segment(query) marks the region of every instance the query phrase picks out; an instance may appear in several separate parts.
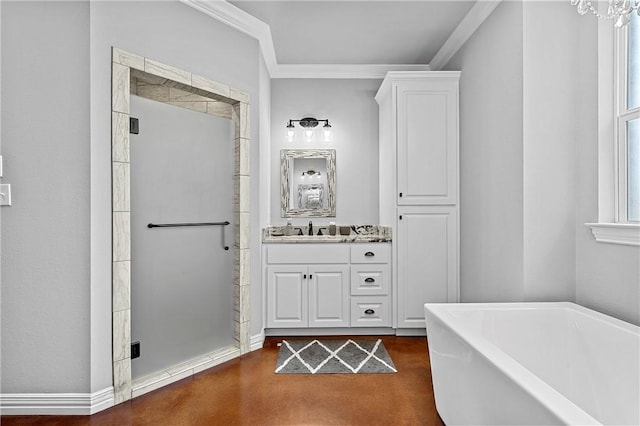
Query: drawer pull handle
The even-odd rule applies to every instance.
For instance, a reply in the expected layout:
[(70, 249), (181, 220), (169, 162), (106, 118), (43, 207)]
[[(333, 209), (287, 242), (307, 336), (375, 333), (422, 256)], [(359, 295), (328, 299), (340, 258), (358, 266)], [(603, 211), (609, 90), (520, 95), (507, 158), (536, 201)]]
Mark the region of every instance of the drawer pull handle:
[(364, 280), (367, 283), (371, 283), (375, 282), (375, 279), (371, 277), (369, 277)]
[(363, 312), (367, 315), (371, 315), (375, 313), (376, 312), (372, 309), (367, 309)]
[(367, 257), (372, 257), (376, 255), (373, 252), (369, 251), (365, 253), (364, 256)]

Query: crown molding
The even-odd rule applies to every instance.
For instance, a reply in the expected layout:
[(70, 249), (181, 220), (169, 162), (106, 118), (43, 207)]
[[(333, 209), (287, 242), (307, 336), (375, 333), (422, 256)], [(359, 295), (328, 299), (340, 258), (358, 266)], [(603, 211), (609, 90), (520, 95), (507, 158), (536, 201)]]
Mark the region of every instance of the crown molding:
[(430, 63), (430, 68), (435, 71), (439, 70), (446, 65), (449, 61), (502, 1), (503, 0), (478, 0), (467, 13), (440, 49), (432, 59)]
[(478, 0), (465, 16), (429, 64), (422, 65), (370, 64), (278, 64), (269, 25), (224, 0), (217, 1), (197, 0), (179, 0), (183, 3), (233, 28), (258, 40), (261, 51), (271, 78), (287, 78), (382, 79), (389, 71), (421, 71), (438, 70), (445, 65), (499, 4), (502, 0)]
[(225, 1), (185, 0), (179, 0), (183, 3), (233, 28), (258, 40), (263, 57), (270, 74), (272, 74), (277, 64), (273, 41), (269, 25), (229, 3)]
[(367, 64), (285, 64), (281, 65), (277, 65), (271, 75), (271, 78), (308, 78), (331, 79), (383, 79), (388, 72), (399, 71), (429, 71), (429, 65)]
[(233, 28), (258, 40), (262, 54), (271, 78), (309, 78), (382, 79), (388, 71), (422, 71), (429, 70), (429, 65), (402, 65), (366, 64), (360, 65), (344, 64), (287, 64), (281, 65), (277, 63), (272, 37), (269, 25), (225, 1), (187, 0), (179, 0), (183, 3)]

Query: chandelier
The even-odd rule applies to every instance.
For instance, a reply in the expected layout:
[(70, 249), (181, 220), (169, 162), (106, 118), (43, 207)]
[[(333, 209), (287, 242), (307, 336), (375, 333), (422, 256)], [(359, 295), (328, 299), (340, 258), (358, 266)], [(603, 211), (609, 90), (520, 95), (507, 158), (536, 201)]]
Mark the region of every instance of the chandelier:
[(571, 0), (572, 6), (577, 6), (577, 10), (580, 15), (583, 15), (589, 12), (602, 19), (612, 19), (616, 28), (620, 28), (628, 24), (630, 20), (630, 16), (634, 11), (640, 16), (640, 10), (639, 8), (640, 0), (608, 0), (607, 14), (602, 14), (598, 12), (590, 0)]

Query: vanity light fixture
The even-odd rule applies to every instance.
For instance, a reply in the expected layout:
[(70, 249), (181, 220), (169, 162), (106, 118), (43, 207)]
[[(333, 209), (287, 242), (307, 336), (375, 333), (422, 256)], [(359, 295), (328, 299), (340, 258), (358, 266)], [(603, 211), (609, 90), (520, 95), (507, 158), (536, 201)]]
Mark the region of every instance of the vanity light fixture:
[(303, 180), (306, 177), (310, 178), (314, 178), (320, 179), (322, 175), (323, 174), (319, 171), (311, 170), (306, 170), (308, 171), (303, 171), (301, 175)]
[(324, 142), (331, 142), (333, 135), (333, 129), (328, 119), (318, 119), (311, 117), (307, 117), (299, 120), (290, 119), (286, 127), (287, 129), (287, 140), (291, 142), (295, 141), (296, 135), (296, 130), (294, 124), (297, 122), (302, 129), (303, 140), (306, 142), (313, 142), (315, 135), (315, 129), (319, 124), (320, 122), (324, 122), (321, 132), (322, 140)]

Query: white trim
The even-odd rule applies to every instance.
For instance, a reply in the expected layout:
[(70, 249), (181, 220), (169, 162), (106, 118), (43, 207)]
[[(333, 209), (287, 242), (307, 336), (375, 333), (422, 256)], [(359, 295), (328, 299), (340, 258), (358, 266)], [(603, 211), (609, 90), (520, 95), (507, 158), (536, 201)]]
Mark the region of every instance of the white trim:
[(426, 330), (426, 321), (424, 327), (416, 328), (400, 328), (396, 329), (396, 336), (417, 337), (425, 336), (427, 335)]
[(613, 26), (609, 21), (599, 20), (598, 25), (598, 163), (598, 223), (611, 223), (617, 221), (617, 185), (616, 170), (617, 158), (615, 136), (616, 138), (615, 111), (615, 68), (614, 64), (615, 58), (615, 34)]
[(480, 26), (500, 3), (500, 0), (494, 1), (477, 1), (460, 22), (443, 45), (432, 59), (429, 65), (432, 70), (439, 70), (444, 67)]
[(258, 350), (263, 348), (265, 337), (264, 328), (263, 331), (260, 333), (256, 335), (250, 337), (250, 351), (253, 351)]
[(278, 64), (271, 32), (269, 25), (226, 1), (179, 0), (183, 3), (233, 28), (258, 40), (264, 60), (271, 78), (316, 78), (339, 79), (382, 79), (389, 71), (423, 71), (436, 70), (445, 65), (448, 61), (468, 39), (497, 6), (501, 0), (487, 0), (477, 1), (454, 30), (449, 38), (437, 53), (430, 64)]
[(282, 65), (277, 65), (271, 74), (271, 78), (313, 78), (336, 79), (383, 79), (388, 72), (397, 71), (430, 71), (429, 65), (391, 64), (364, 64), (360, 65), (356, 64), (284, 64)]
[(50, 393), (16, 394), (4, 394), (0, 395), (0, 411), (2, 415), (90, 415), (109, 408), (114, 405), (114, 387), (109, 387), (93, 393)]
[(266, 329), (265, 332), (266, 336), (329, 336), (342, 335), (355, 336), (378, 335), (396, 335), (396, 330), (390, 327), (345, 327), (343, 328), (274, 328)]
[(584, 224), (590, 228), (597, 242), (636, 246), (640, 246), (640, 224), (605, 223), (586, 223)]
[(402, 72), (390, 71), (385, 77), (384, 81), (381, 84), (374, 98), (379, 102), (385, 92), (391, 90), (387, 87), (396, 82), (403, 81), (410, 81), (418, 79), (424, 79), (426, 75), (431, 79), (440, 79), (444, 80), (449, 79), (459, 81), (461, 71), (430, 71), (427, 73), (419, 71), (411, 72)]
[(269, 25), (240, 9), (225, 1), (184, 0), (179, 0), (183, 3), (199, 11), (204, 13), (225, 24), (258, 40), (266, 65), (271, 75), (277, 63), (272, 37)]

